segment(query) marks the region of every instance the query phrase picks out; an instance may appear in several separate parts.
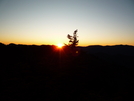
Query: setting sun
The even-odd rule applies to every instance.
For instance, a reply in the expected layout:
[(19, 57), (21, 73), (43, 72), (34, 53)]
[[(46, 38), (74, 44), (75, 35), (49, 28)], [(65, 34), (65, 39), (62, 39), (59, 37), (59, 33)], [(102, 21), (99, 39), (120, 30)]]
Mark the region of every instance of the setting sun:
[(62, 48), (63, 46), (63, 44), (59, 43), (57, 45), (58, 48)]

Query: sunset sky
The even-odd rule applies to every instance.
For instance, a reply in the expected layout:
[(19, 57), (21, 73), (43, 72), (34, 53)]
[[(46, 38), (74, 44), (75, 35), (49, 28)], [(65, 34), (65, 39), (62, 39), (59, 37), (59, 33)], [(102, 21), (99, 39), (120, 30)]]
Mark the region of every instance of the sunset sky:
[(7, 44), (11, 43), (20, 44), (35, 44), (39, 45), (43, 44), (47, 44), (51, 45), (61, 43), (68, 43), (67, 34), (68, 34), (72, 35), (74, 30), (78, 29), (78, 38), (80, 41), (79, 46), (98, 45), (115, 45), (119, 44), (128, 45), (134, 45), (134, 0), (0, 0), (0, 42)]

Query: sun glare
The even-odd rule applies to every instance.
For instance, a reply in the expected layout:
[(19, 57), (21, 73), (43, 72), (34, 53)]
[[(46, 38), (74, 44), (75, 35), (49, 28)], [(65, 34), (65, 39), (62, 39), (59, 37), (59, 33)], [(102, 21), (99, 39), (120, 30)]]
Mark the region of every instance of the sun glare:
[(58, 44), (57, 45), (58, 48), (62, 48), (63, 46), (64, 45), (60, 43)]

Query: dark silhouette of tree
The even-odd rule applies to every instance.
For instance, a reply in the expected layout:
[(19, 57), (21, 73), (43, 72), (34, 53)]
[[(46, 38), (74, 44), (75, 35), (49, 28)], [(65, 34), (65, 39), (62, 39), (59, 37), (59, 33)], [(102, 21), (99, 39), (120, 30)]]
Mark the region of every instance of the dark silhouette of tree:
[(78, 38), (77, 34), (77, 30), (75, 30), (73, 34), (73, 36), (72, 36), (68, 34), (67, 37), (69, 40), (68, 46), (69, 46), (73, 48), (77, 46), (79, 41), (78, 39), (77, 41), (77, 36)]
[(78, 38), (77, 33), (78, 30), (75, 30), (73, 34), (73, 36), (72, 36), (68, 34), (67, 37), (69, 39), (69, 43), (64, 45), (67, 46), (66, 49), (67, 53), (71, 54), (71, 56), (78, 56), (79, 55), (79, 51), (78, 47), (76, 47), (78, 44), (79, 40), (77, 40), (77, 36)]

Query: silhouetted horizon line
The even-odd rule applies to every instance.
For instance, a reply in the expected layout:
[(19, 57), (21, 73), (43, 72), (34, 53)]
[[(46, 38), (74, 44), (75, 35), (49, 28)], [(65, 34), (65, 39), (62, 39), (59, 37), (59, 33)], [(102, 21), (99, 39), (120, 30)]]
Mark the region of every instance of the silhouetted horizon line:
[[(133, 46), (134, 48), (134, 45), (125, 44), (121, 44), (107, 45), (103, 45), (93, 44), (95, 45), (91, 44), (93, 45), (85, 45), (81, 46), (83, 45), (79, 45), (76, 47), (86, 47), (95, 46), (99, 47), (112, 46)], [(20, 44), (12, 43), (12, 42), (8, 44), (6, 44), (2, 42), (0, 42), (1, 46), (2, 44), (5, 45), (24, 45), (33, 46), (31, 45), (39, 46), (46, 45), (53, 46), (57, 46), (53, 44), (39, 44), (41, 45), (35, 44)], [(64, 44), (63, 46), (65, 46)]]

